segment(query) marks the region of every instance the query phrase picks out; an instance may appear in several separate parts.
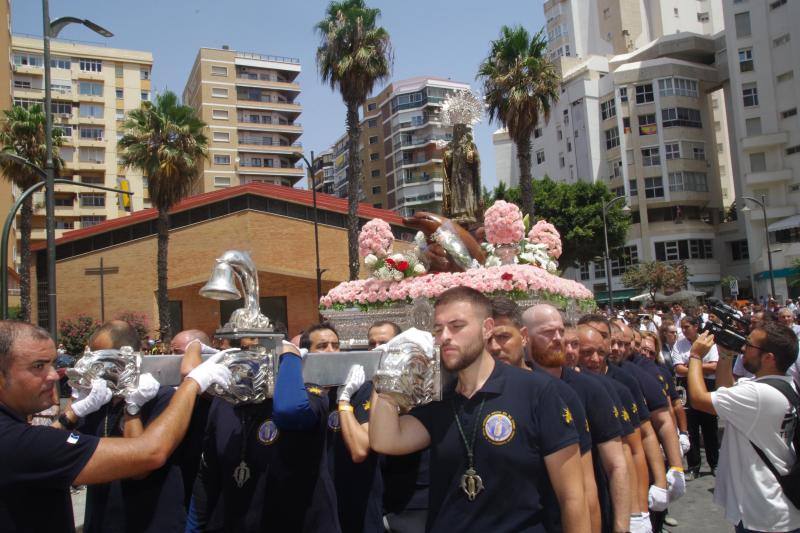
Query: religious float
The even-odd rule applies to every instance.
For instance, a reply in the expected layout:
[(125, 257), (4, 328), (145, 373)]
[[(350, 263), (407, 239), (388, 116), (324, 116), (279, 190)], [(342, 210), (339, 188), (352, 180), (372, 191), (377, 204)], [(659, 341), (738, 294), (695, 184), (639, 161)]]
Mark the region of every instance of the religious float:
[(470, 131), (482, 113), (482, 104), (470, 91), (460, 91), (449, 97), (442, 106), (441, 120), (444, 125), (453, 127), (453, 139), (445, 145), (442, 141), (444, 175), (442, 215), (421, 211), (403, 219), (405, 226), (418, 230), (412, 247), (403, 246), (403, 250), (394, 250), (395, 239), (389, 224), (379, 219), (371, 220), (363, 226), (359, 236), (359, 253), (368, 272), (368, 278), (340, 283), (320, 299), (321, 315), (337, 328), (343, 344), (352, 348), (366, 345), (368, 327), (377, 320), (390, 320), (405, 329), (411, 327), (430, 331), (432, 327), (433, 300), (450, 287), (469, 286), (489, 296), (504, 295), (514, 299), (523, 309), (538, 303), (549, 303), (561, 309), (567, 319), (572, 320), (596, 307), (592, 293), (581, 284), (558, 276), (558, 259), (562, 251), (560, 235), (554, 226), (543, 220), (532, 223), (515, 204), (499, 200), (484, 212), (480, 193), (479, 156)]

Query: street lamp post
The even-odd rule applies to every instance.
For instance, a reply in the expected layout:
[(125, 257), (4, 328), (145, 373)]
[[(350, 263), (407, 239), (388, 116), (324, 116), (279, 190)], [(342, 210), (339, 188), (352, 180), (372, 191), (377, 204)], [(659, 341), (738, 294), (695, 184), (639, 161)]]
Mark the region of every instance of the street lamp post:
[[(48, 316), (48, 328), (53, 339), (57, 342), (56, 291), (55, 256), (55, 218), (54, 187), (55, 181), (53, 161), (52, 131), (53, 127), (52, 112), (50, 48), (50, 39), (57, 37), (63, 28), (72, 23), (78, 23), (83, 25), (102, 36), (107, 37), (114, 36), (111, 32), (89, 20), (72, 17), (61, 17), (51, 22), (49, 12), (49, 0), (42, 0), (43, 22), (43, 43), (45, 95), (44, 102), (46, 123), (45, 136), (45, 176), (46, 232), (48, 273), (47, 278), (48, 283), (47, 294), (49, 311)], [(6, 264), (2, 264), (2, 268), (6, 269)]]
[[(771, 248), (770, 247), (769, 233), (767, 221), (766, 203), (766, 199), (765, 195), (761, 195), (761, 201), (755, 198), (747, 196), (743, 196), (742, 198), (753, 202), (759, 205), (762, 209), (765, 237), (765, 244), (767, 252), (768, 263), (770, 284), (771, 294), (771, 298), (776, 298), (774, 279), (773, 265)], [(745, 205), (742, 209), (743, 212), (747, 212), (751, 209)]]
[(318, 232), (318, 218), (317, 201), (316, 184), (314, 178), (314, 167), (315, 161), (314, 152), (311, 150), (311, 162), (302, 154), (300, 154), (306, 165), (308, 174), (307, 179), (312, 191), (313, 219), (316, 269), (316, 295), (318, 304), (321, 297), (322, 287), (322, 274), (328, 269), (320, 269), (319, 239)]
[[(625, 199), (626, 195), (620, 195), (607, 202), (602, 199), (602, 213), (604, 234), (606, 275), (608, 300), (610, 313), (613, 315), (614, 311), (613, 295), (612, 282), (608, 236), (607, 213), (609, 208), (616, 202)], [(623, 211), (630, 212), (630, 208), (626, 205)]]

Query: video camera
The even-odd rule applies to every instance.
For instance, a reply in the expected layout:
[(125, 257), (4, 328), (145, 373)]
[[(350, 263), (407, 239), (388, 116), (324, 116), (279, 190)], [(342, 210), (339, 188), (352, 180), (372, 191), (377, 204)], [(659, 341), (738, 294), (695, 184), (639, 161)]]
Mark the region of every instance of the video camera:
[(707, 301), (709, 315), (713, 314), (718, 321), (716, 322), (710, 319), (703, 326), (702, 331), (707, 331), (714, 335), (715, 343), (725, 348), (735, 352), (741, 352), (746, 342), (746, 337), (749, 332), (750, 324), (748, 320), (742, 318), (734, 308), (717, 299), (709, 298)]

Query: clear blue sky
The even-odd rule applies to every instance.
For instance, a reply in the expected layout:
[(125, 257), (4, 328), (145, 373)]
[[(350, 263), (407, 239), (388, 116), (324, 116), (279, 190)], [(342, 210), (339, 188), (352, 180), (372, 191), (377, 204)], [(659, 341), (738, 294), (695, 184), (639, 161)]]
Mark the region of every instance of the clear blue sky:
[[(109, 46), (150, 51), (154, 57), (153, 82), (156, 90), (170, 89), (180, 95), (199, 47), (230, 45), (231, 49), (300, 58), (304, 70), (300, 77), (304, 150), (322, 151), (344, 132), (345, 110), (340, 97), (319, 81), (314, 60), (318, 39), (312, 28), (322, 18), (328, 2), (324, 0), (273, 1), (269, 0), (138, 0), (50, 0), (51, 18), (70, 16), (88, 18), (112, 31), (116, 35), (107, 40)], [(488, 52), (490, 40), (496, 38), (502, 25), (521, 24), (534, 33), (544, 25), (541, 0), (370, 0), (369, 4), (382, 10), (380, 22), (390, 33), (395, 53), (392, 79), (431, 75), (469, 83), (476, 89), (475, 75), (479, 64)], [(34, 0), (12, 0), (12, 29), (14, 33), (42, 34), (41, 2)], [(498, 126), (484, 121), (476, 127), (475, 138), (481, 156), (483, 184), (490, 188), (497, 184), (491, 134)], [(81, 26), (73, 25), (62, 31), (61, 38), (95, 41), (104, 40)]]

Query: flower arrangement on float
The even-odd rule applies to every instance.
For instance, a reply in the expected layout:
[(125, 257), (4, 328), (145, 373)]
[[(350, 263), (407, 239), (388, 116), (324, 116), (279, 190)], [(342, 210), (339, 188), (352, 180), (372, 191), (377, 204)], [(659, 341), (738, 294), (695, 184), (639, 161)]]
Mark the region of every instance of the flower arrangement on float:
[(580, 283), (553, 275), (557, 270), (557, 260), (562, 251), (560, 236), (554, 226), (540, 219), (531, 229), (516, 205), (499, 200), (486, 211), (484, 220), (487, 242), (482, 245), (488, 256), (483, 266), (459, 272), (428, 272), (420, 250), (425, 248), (425, 237), (420, 231), (415, 238), (416, 248), (409, 252), (393, 252), (394, 238), (389, 224), (380, 219), (374, 219), (363, 226), (359, 238), (359, 252), (370, 274), (368, 279), (342, 282), (320, 299), (320, 308), (338, 310), (357, 308), (366, 311), (394, 305), (410, 303), (420, 298), (434, 299), (447, 289), (456, 286), (469, 286), (489, 296), (502, 294), (517, 300), (530, 299), (533, 295), (540, 300), (560, 304), (575, 301), (580, 308), (591, 309), (594, 305), (593, 294)]

